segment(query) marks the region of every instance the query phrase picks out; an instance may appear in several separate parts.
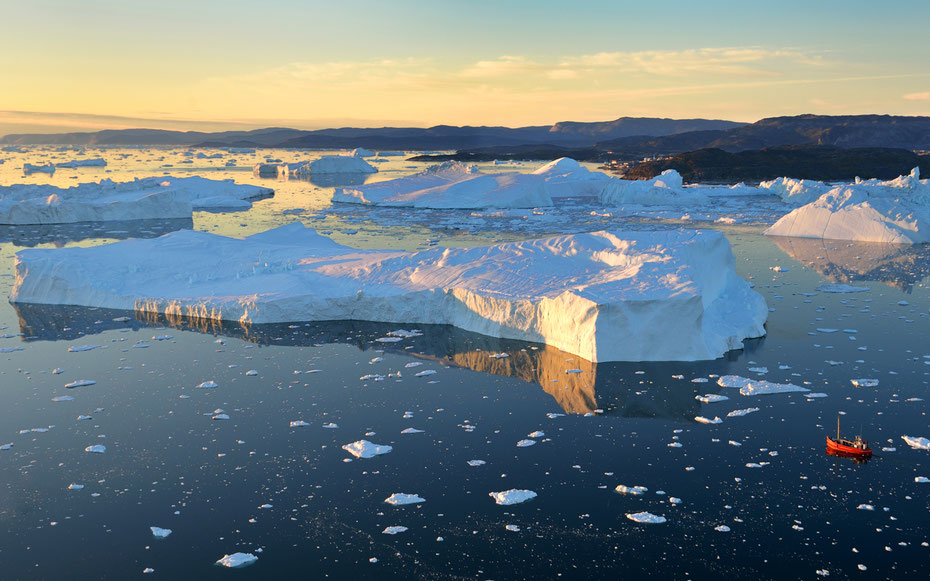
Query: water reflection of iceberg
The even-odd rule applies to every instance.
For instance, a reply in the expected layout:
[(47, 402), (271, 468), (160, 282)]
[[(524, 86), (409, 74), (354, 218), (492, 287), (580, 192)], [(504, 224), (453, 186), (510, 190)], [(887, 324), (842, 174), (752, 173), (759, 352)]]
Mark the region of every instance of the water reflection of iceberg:
[(355, 186), (364, 184), (368, 178), (375, 174), (365, 173), (317, 173), (313, 174), (299, 174), (295, 175), (291, 174), (280, 177), (274, 176), (261, 176), (259, 177), (270, 179), (284, 179), (288, 181), (304, 181), (319, 187), (332, 187)]
[(930, 244), (898, 245), (803, 238), (781, 237), (770, 237), (778, 247), (794, 259), (815, 270), (830, 281), (841, 283), (849, 283), (857, 281), (877, 281), (909, 293), (915, 284), (930, 276)]
[[(416, 325), (424, 334), (395, 343), (375, 342), (397, 329), (400, 325), (357, 321), (341, 321), (285, 324), (245, 325), (205, 318), (195, 319), (147, 313), (80, 307), (14, 303), (24, 340), (71, 340), (115, 329), (154, 327), (167, 327), (235, 338), (261, 345), (284, 346), (308, 346), (330, 343), (350, 344), (362, 350), (378, 349), (498, 376), (510, 377), (541, 386), (566, 413), (583, 414), (602, 409), (608, 414), (629, 417), (656, 417), (690, 420), (701, 412), (701, 404), (694, 399), (696, 393), (716, 389), (712, 383), (698, 385), (670, 378), (674, 373), (689, 377), (726, 373), (727, 361), (630, 363), (626, 362), (596, 364), (572, 354), (546, 345), (496, 338), (442, 325)], [(765, 339), (745, 341), (745, 349), (750, 352)], [(740, 356), (732, 351), (728, 356), (734, 360)]]
[(193, 228), (193, 220), (189, 218), (173, 219), (92, 222), (43, 225), (0, 225), (0, 243), (11, 243), (19, 247), (33, 247), (44, 244), (52, 244), (57, 247), (61, 247), (68, 243), (91, 239), (109, 239), (122, 240), (132, 238), (154, 238), (177, 230)]

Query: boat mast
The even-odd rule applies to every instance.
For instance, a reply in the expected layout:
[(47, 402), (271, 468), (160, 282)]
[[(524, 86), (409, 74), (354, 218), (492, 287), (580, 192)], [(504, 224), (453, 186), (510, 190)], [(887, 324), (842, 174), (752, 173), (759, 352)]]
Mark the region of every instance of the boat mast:
[(837, 441), (841, 440), (840, 439), (840, 418), (838, 414), (837, 419)]

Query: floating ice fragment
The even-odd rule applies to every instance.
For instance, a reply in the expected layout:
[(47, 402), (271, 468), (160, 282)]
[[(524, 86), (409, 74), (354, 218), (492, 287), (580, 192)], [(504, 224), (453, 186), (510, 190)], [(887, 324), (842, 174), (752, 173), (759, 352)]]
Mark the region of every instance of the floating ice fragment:
[(702, 416), (695, 416), (695, 421), (706, 424), (718, 424), (722, 423), (722, 419), (716, 416), (712, 419), (707, 418)]
[(832, 328), (817, 328), (816, 330), (821, 333), (825, 333), (828, 334), (838, 332), (838, 329)]
[(518, 441), (516, 445), (517, 447), (521, 447), (522, 448), (532, 446), (536, 444), (536, 441), (531, 439), (523, 439), (519, 441)]
[(201, 389), (210, 388), (216, 388), (219, 386), (218, 385), (215, 381), (211, 380), (207, 380), (196, 386), (198, 388), (203, 388)]
[(401, 434), (409, 434), (424, 433), (424, 430), (421, 430), (410, 427), (407, 428), (401, 431)]
[(339, 427), (337, 423), (330, 422), (322, 425), (323, 428), (328, 429), (336, 429)]
[(521, 503), (536, 497), (538, 495), (534, 491), (522, 489), (510, 489), (510, 490), (499, 492), (489, 492), (489, 496), (495, 500), (496, 504), (501, 505), (511, 505)]
[(3, 347), (5, 348), (0, 348), (0, 353), (10, 353), (19, 351), (23, 351), (25, 349), (22, 347)]
[(68, 347), (68, 352), (83, 352), (101, 348), (101, 345), (95, 345), (87, 344), (89, 345), (73, 346)]
[(64, 373), (64, 369), (60, 368), (56, 368), (54, 369), (53, 369), (52, 373), (56, 375)]
[(541, 438), (545, 436), (544, 432), (540, 431), (535, 431), (527, 435), (528, 438), (537, 438), (535, 439)]
[(731, 528), (725, 525), (720, 525), (716, 527), (715, 526), (715, 530), (719, 532), (730, 532)]
[(664, 517), (647, 512), (643, 511), (644, 512), (632, 513), (627, 513), (625, 517), (635, 522), (645, 524), (662, 524), (668, 520)]
[(874, 506), (870, 504), (860, 504), (856, 509), (870, 511), (874, 511)]
[(926, 477), (922, 476), (919, 476), (915, 477), (915, 482), (918, 483), (930, 483), (930, 479)]
[(399, 493), (395, 493), (383, 501), (389, 504), (397, 506), (401, 505), (414, 504), (425, 502), (425, 499), (415, 494)]
[(57, 396), (52, 398), (51, 401), (56, 402), (71, 401), (75, 400), (73, 396), (64, 395), (66, 396)]
[(74, 388), (87, 386), (94, 385), (97, 383), (95, 380), (89, 380), (81, 379), (65, 384), (64, 388)]
[(307, 427), (311, 425), (307, 422), (302, 420), (296, 420), (294, 421), (290, 421), (289, 425), (291, 428), (300, 427)]
[(168, 537), (172, 533), (172, 529), (163, 528), (152, 526), (150, 528), (154, 538), (157, 539), (164, 539)]
[(92, 445), (85, 448), (85, 452), (94, 453), (101, 453), (99, 454), (105, 453), (106, 449), (105, 445)]
[(13, 447), (13, 443), (8, 443), (6, 444), (0, 445), (0, 450), (6, 451), (4, 450), (9, 450)]
[(901, 437), (904, 441), (914, 449), (930, 450), (930, 442), (927, 438), (921, 437), (913, 437), (905, 435)]
[(715, 403), (725, 401), (730, 399), (726, 396), (715, 394), (706, 394), (702, 396), (695, 396), (695, 399), (703, 403)]
[(495, 353), (497, 354), (493, 354), (489, 355), (489, 358), (494, 359), (498, 359), (510, 357), (508, 353)]
[(229, 568), (242, 568), (254, 564), (259, 559), (253, 553), (247, 553), (237, 552), (230, 555), (225, 555), (214, 564)]
[(792, 384), (782, 384), (761, 380), (755, 380), (733, 375), (727, 375), (719, 378), (717, 382), (721, 387), (735, 387), (739, 388), (742, 395), (748, 396), (795, 392), (808, 392), (808, 389)]
[(258, 371), (253, 369), (251, 370), (246, 371), (245, 375), (248, 376), (256, 376), (258, 375)]
[(505, 526), (505, 530), (512, 532), (520, 532), (521, 528), (517, 525), (509, 524)]
[(75, 490), (73, 491), (82, 490), (85, 486), (81, 484), (72, 483), (66, 488), (69, 490)]
[(821, 392), (812, 392), (810, 393), (805, 393), (804, 396), (805, 397), (809, 399), (823, 398), (828, 397), (828, 394)]
[(382, 532), (382, 534), (386, 534), (393, 535), (404, 532), (408, 530), (408, 528), (403, 526), (387, 526)]
[(392, 451), (392, 447), (388, 445), (377, 445), (365, 440), (360, 440), (349, 444), (343, 445), (342, 448), (357, 458), (372, 458), (375, 456), (388, 453)]
[(879, 379), (852, 379), (851, 382), (853, 386), (858, 387), (876, 387), (879, 383)]
[(823, 284), (816, 288), (817, 291), (831, 293), (846, 293), (867, 292), (871, 290), (867, 287), (858, 287), (845, 284)]
[(474, 459), (472, 460), (467, 461), (467, 465), (474, 467), (481, 466), (486, 464), (486, 461)]
[(644, 494), (649, 488), (642, 486), (634, 486), (630, 487), (623, 485), (618, 485), (615, 489), (616, 492), (622, 494), (626, 494), (638, 496)]
[(432, 375), (437, 373), (437, 371), (435, 370), (424, 370), (415, 374), (416, 377), (422, 377)]
[(754, 408), (749, 408), (734, 410), (728, 413), (726, 417), (738, 417), (747, 415), (754, 412), (759, 411), (759, 408), (752, 407)]

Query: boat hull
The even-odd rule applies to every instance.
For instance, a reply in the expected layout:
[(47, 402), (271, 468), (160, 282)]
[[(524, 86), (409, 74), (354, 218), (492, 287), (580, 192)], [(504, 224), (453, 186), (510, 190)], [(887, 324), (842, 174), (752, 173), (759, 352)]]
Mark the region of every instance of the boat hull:
[(837, 451), (845, 455), (856, 457), (869, 457), (873, 454), (871, 448), (858, 448), (842, 444), (828, 437), (827, 436), (826, 441), (828, 449)]

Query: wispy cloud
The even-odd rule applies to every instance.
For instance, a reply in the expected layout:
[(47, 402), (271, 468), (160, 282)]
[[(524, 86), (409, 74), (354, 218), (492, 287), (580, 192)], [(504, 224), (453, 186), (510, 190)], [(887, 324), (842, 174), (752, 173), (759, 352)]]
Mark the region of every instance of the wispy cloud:
[(903, 95), (903, 98), (907, 100), (919, 101), (924, 100), (930, 100), (930, 92), (919, 92), (917, 93), (912, 93)]

